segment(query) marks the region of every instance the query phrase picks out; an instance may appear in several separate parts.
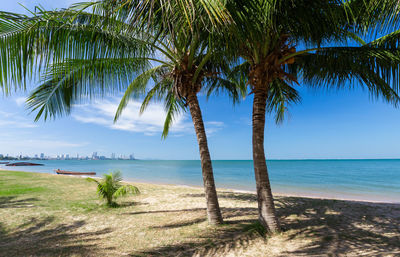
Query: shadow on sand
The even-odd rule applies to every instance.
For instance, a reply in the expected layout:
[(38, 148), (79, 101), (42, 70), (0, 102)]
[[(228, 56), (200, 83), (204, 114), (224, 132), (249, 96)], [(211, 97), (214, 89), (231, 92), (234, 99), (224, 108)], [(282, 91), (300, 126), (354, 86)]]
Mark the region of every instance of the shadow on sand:
[(25, 208), (34, 207), (34, 202), (35, 202), (39, 199), (35, 198), (33, 198), (19, 199), (17, 200), (15, 196), (3, 196), (5, 197), (0, 197), (0, 209), (3, 208)]
[[(280, 256), (332, 256), (352, 254), (356, 256), (362, 254), (370, 256), (395, 256), (400, 253), (400, 204), (369, 203), (350, 201), (328, 200), (294, 197), (278, 197), (275, 201), (284, 233), (280, 236), (286, 242), (300, 238), (308, 238), (306, 246), (289, 251), (281, 252)], [(132, 253), (131, 256), (223, 256), (230, 253), (246, 252), (246, 248), (255, 244), (268, 244), (268, 237), (263, 237), (263, 230), (257, 220), (257, 208), (221, 208), (226, 224), (221, 226), (204, 230), (199, 234), (193, 235), (194, 240), (189, 240), (183, 243), (169, 245)], [(204, 222), (204, 219), (195, 218), (191, 220), (187, 220), (151, 228), (160, 230), (173, 229)], [(220, 192), (219, 197), (233, 200), (246, 201), (255, 201), (255, 195), (229, 192)], [(205, 209), (194, 208), (194, 209), (150, 211), (145, 213), (201, 212), (204, 216)], [(181, 197), (205, 197), (201, 194), (188, 194)], [(256, 256), (262, 256), (262, 252), (259, 253)]]
[(72, 224), (56, 224), (53, 216), (41, 219), (32, 219), (9, 232), (6, 231), (2, 224), (0, 224), (0, 256), (67, 256), (76, 255), (80, 256), (93, 255), (104, 250), (94, 243), (98, 237), (111, 232), (110, 228), (91, 232), (76, 232), (85, 225), (85, 221), (76, 221)]

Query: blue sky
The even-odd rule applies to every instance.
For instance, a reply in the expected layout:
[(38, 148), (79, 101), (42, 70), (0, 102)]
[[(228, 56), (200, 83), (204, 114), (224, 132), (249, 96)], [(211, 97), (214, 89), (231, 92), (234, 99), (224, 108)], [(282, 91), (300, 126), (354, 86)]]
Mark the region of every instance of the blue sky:
[[(70, 116), (47, 122), (33, 122), (35, 114), (29, 114), (24, 105), (24, 97), (27, 93), (19, 92), (10, 97), (0, 96), (0, 153), (34, 155), (42, 152), (48, 155), (66, 154), (75, 155), (89, 155), (94, 151), (108, 156), (112, 153), (128, 155), (134, 153), (137, 158), (172, 159), (198, 159), (198, 149), (193, 127), (188, 112), (179, 117), (167, 140), (160, 140), (164, 115), (161, 104), (153, 104), (143, 116), (138, 115), (139, 102), (131, 102), (118, 124), (113, 124), (113, 114), (118, 102), (118, 97), (109, 98), (75, 107)], [(272, 117), (267, 117), (266, 134), (266, 151), (268, 159), (340, 158), (400, 158), (400, 110), (378, 100), (372, 101), (367, 93), (361, 90), (339, 91), (312, 90), (300, 86), (299, 90), (303, 99), (301, 103), (290, 108), (288, 118), (280, 125), (275, 125)], [(210, 98), (208, 102), (202, 95), (200, 101), (209, 138), (209, 146), (213, 159), (251, 159), (251, 123), (252, 97), (248, 97), (234, 108), (228, 98), (224, 96)], [(29, 8), (41, 3), (46, 9), (66, 7), (75, 1), (36, 1), (20, 1)], [(1, 9), (5, 11), (24, 12), (23, 8), (14, 1), (3, 0)]]

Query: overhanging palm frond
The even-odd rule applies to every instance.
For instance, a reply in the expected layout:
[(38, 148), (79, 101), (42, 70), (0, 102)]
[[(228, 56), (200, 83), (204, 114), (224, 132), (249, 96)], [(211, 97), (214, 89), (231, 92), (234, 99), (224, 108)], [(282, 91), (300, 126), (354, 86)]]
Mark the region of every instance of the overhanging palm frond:
[(373, 47), (388, 49), (392, 49), (397, 50), (395, 49), (400, 49), (400, 29), (395, 31), (394, 31), (384, 36), (374, 40), (372, 42), (368, 43), (368, 46)]
[(247, 94), (247, 85), (242, 81), (236, 82), (235, 80), (231, 80), (227, 78), (219, 77), (215, 77), (213, 78), (207, 78), (206, 81), (204, 89), (206, 93), (208, 99), (211, 95), (215, 95), (217, 96), (222, 93), (228, 93), (230, 101), (231, 99), (233, 103), (234, 104), (238, 103), (241, 99), (244, 99)]
[(36, 121), (42, 117), (45, 119), (69, 114), (73, 104), (84, 102), (96, 97), (101, 97), (118, 93), (126, 89), (126, 86), (136, 75), (149, 66), (149, 62), (145, 58), (129, 59), (117, 59), (110, 58), (106, 59), (86, 60), (79, 59), (69, 60), (61, 64), (53, 64), (45, 76), (44, 83), (33, 90), (27, 101), (28, 107), (34, 111), (38, 111)]
[(284, 81), (278, 79), (273, 81), (270, 85), (269, 91), (266, 102), (267, 102), (266, 111), (270, 113), (275, 113), (275, 122), (280, 123), (284, 120), (286, 112), (287, 112), (289, 105), (299, 103), (301, 100), (301, 98), (297, 90), (296, 90)]
[[(192, 28), (201, 21), (202, 25), (210, 24), (223, 24), (231, 22), (231, 18), (225, 8), (224, 1), (220, 0), (208, 1), (210, 0), (173, 0), (169, 1), (157, 0), (129, 0), (125, 1), (100, 1), (89, 6), (93, 7), (94, 13), (99, 12), (104, 13), (104, 11), (115, 12), (118, 18), (123, 19), (127, 23), (149, 28), (151, 29), (155, 26), (163, 26), (170, 29), (169, 25), (179, 26), (180, 28), (187, 27)], [(90, 5), (88, 3), (86, 7)]]
[(366, 30), (370, 32), (381, 33), (386, 33), (394, 27), (398, 27), (400, 23), (400, 15), (399, 17), (400, 7), (398, 1), (388, 0), (353, 0), (349, 1), (344, 1), (342, 4), (347, 11), (350, 16), (349, 23), (356, 31), (365, 31)]
[(296, 57), (296, 62), (290, 69), (296, 69), (302, 76), (303, 81), (309, 85), (314, 87), (321, 86), (329, 88), (335, 87), (340, 88), (347, 86), (354, 87), (356, 82), (363, 86), (367, 87), (370, 93), (375, 97), (382, 97), (387, 101), (397, 106), (400, 100), (398, 93), (400, 89), (400, 50), (389, 49), (366, 46), (359, 47), (329, 47), (321, 49), (313, 53), (309, 53), (302, 55)]
[(145, 71), (139, 75), (133, 80), (125, 91), (125, 92), (122, 98), (118, 107), (115, 115), (114, 122), (116, 122), (121, 115), (124, 109), (127, 105), (128, 104), (130, 99), (133, 98), (145, 95), (146, 90), (146, 86), (148, 85), (150, 79), (157, 73), (166, 66), (164, 65), (160, 65), (149, 69)]
[(169, 132), (169, 130), (171, 126), (175, 119), (176, 115), (177, 115), (184, 111), (186, 108), (185, 102), (181, 99), (176, 98), (173, 92), (169, 92), (166, 96), (165, 98), (165, 102), (164, 104), (166, 112), (166, 117), (164, 123), (163, 131), (162, 134), (162, 138), (166, 138)]
[(10, 19), (10, 14), (0, 13), (0, 44), (1, 58), (0, 85), (7, 94), (11, 85), (25, 86), (25, 80), (40, 75), (43, 67), (47, 67), (53, 64), (62, 63), (69, 59), (83, 59), (92, 60), (98, 58), (131, 58), (141, 56), (152, 51), (150, 45), (146, 43), (147, 35), (141, 34), (136, 34), (134, 38), (131, 34), (125, 33), (127, 25), (117, 27), (116, 25), (110, 26), (111, 21), (106, 23), (99, 18), (90, 20), (87, 14), (80, 14), (82, 17), (71, 20), (69, 16), (64, 16), (66, 12), (40, 12), (33, 17), (19, 16)]

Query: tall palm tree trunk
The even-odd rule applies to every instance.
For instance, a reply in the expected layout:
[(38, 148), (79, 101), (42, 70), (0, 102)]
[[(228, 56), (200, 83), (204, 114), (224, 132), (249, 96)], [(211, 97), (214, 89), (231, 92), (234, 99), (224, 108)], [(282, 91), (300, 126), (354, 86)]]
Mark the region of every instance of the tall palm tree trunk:
[(214, 179), (212, 166), (211, 159), (208, 147), (207, 139), (206, 135), (203, 121), (201, 111), (198, 100), (196, 94), (193, 94), (188, 97), (187, 102), (188, 103), (194, 126), (197, 137), (198, 142), (201, 161), (203, 180), (206, 199), (208, 219), (209, 223), (213, 225), (220, 224), (223, 222), (222, 216), (220, 210)]
[(253, 110), (252, 122), (253, 130), (252, 140), (253, 148), (253, 157), (255, 176), (256, 181), (257, 195), (259, 215), (259, 219), (261, 223), (269, 232), (274, 233), (280, 231), (280, 225), (276, 213), (269, 179), (264, 150), (264, 134), (265, 124), (266, 102), (267, 94), (262, 90), (254, 91)]

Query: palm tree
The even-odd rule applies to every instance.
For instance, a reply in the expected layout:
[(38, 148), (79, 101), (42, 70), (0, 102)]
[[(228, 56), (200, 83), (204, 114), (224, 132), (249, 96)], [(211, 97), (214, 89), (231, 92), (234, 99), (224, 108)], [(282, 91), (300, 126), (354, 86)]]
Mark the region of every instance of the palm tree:
[[(270, 232), (280, 231), (279, 221), (277, 217), (267, 169), (264, 147), (265, 114), (269, 112), (276, 112), (276, 122), (282, 121), (285, 111), (289, 105), (300, 101), (300, 97), (294, 86), (301, 82), (312, 87), (341, 88), (352, 87), (358, 85), (366, 89), (375, 97), (381, 97), (388, 102), (398, 105), (400, 99), (398, 93), (400, 83), (399, 78), (400, 31), (395, 31), (386, 35), (398, 22), (398, 14), (399, 6), (397, 1), (373, 0), (333, 1), (329, 0), (315, 1), (303, 0), (289, 1), (267, 0), (255, 0), (247, 1), (237, 0), (228, 2), (227, 6), (234, 21), (226, 27), (227, 42), (230, 42), (231, 54), (241, 58), (242, 62), (235, 69), (235, 76), (241, 79), (246, 78), (253, 96), (252, 130), (253, 157), (260, 223)], [(376, 39), (377, 34), (386, 36)], [(363, 38), (371, 41), (365, 43)]]
[[(145, 96), (141, 110), (144, 111), (151, 100), (164, 102), (167, 114), (163, 134), (165, 138), (175, 115), (189, 108), (198, 141), (209, 224), (222, 224), (222, 217), (219, 206), (206, 134), (197, 95), (201, 91), (211, 94), (225, 89), (234, 100), (238, 100), (240, 87), (227, 80), (224, 75), (229, 68), (221, 54), (223, 49), (212, 44), (212, 29), (213, 19), (204, 19), (210, 10), (214, 10), (213, 4), (189, 1), (184, 6), (181, 1), (151, 1), (104, 1), (77, 5), (70, 9), (51, 12), (40, 10), (31, 17), (7, 13), (3, 13), (0, 28), (1, 66), (0, 83), (7, 93), (9, 83), (20, 84), (35, 74), (41, 74), (42, 84), (33, 91), (28, 99), (28, 106), (37, 112), (36, 120), (42, 117), (46, 119), (70, 113), (73, 104), (95, 97), (121, 92), (125, 92), (117, 111), (115, 119), (116, 121), (131, 98)], [(84, 12), (87, 7), (93, 8), (91, 13)]]
[(135, 195), (140, 194), (139, 190), (136, 186), (130, 185), (121, 185), (122, 175), (120, 171), (116, 171), (109, 174), (103, 174), (104, 179), (101, 181), (91, 178), (87, 178), (88, 181), (97, 183), (97, 191), (99, 196), (107, 201), (107, 206), (112, 207), (117, 207), (116, 199), (129, 193)]

